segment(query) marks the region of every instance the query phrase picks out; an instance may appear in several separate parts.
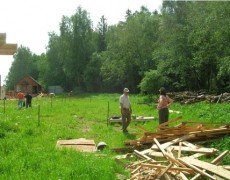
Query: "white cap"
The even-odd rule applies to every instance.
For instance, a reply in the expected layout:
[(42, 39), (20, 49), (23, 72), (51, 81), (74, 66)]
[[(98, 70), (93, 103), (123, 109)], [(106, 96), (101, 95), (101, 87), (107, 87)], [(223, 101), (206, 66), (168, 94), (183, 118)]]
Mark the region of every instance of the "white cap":
[(123, 92), (129, 92), (129, 89), (128, 88), (124, 88)]

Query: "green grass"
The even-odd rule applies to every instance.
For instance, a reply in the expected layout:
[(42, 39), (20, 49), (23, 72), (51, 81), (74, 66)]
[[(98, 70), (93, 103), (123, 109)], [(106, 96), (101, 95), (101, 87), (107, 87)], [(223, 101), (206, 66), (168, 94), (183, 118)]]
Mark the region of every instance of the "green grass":
[[(121, 132), (121, 124), (116, 124), (107, 126), (108, 111), (110, 116), (116, 115), (120, 116), (119, 103), (119, 94), (89, 94), (76, 97), (67, 97), (57, 96), (52, 99), (48, 98), (34, 98), (32, 104), (32, 108), (17, 110), (17, 101), (9, 100), (5, 101), (5, 113), (3, 101), (0, 101), (0, 179), (84, 179), (117, 179), (117, 174), (124, 174), (128, 179), (129, 173), (125, 169), (115, 162), (114, 158), (117, 154), (109, 150), (112, 148), (124, 147), (124, 141), (139, 138), (132, 135), (126, 135)], [(183, 116), (182, 121), (217, 122), (229, 123), (230, 117), (230, 104), (211, 104), (204, 102), (192, 105), (182, 105), (175, 103), (170, 110), (180, 111), (182, 114), (170, 113), (170, 119)], [(67, 149), (56, 149), (56, 142), (60, 139), (76, 139), (78, 138), (92, 139), (97, 143), (101, 142), (106, 142), (108, 147), (105, 151), (93, 153), (84, 153)], [(137, 116), (152, 116), (157, 117), (158, 115), (155, 104), (147, 105), (138, 103), (144, 101), (145, 97), (138, 95), (130, 95), (133, 109), (133, 113)], [(221, 151), (228, 150), (230, 145), (230, 138), (226, 137), (216, 142), (208, 144), (208, 146), (217, 148)], [(154, 131), (154, 127), (158, 125), (158, 121), (150, 121), (152, 122), (140, 123), (141, 126), (150, 131)], [(136, 128), (134, 123), (130, 123), (129, 130), (132, 133), (143, 133)], [(230, 162), (229, 157), (224, 160), (228, 165)], [(40, 117), (38, 111), (40, 105)]]

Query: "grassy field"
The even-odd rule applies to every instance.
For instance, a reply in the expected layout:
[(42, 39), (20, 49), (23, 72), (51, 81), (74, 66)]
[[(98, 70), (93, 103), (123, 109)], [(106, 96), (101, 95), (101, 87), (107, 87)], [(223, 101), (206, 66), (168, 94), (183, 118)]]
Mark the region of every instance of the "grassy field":
[[(116, 124), (107, 126), (107, 117), (116, 115), (120, 116), (119, 103), (119, 94), (91, 94), (74, 97), (67, 97), (57, 96), (51, 99), (47, 97), (41, 98), (34, 98), (32, 104), (32, 108), (17, 110), (17, 100), (12, 100), (0, 101), (0, 179), (42, 179), (40, 180), (49, 179), (80, 179), (84, 180), (89, 179), (101, 179), (106, 180), (117, 179), (117, 175), (121, 174), (128, 178), (129, 174), (125, 169), (115, 162), (114, 158), (117, 154), (109, 150), (112, 148), (124, 147), (124, 141), (137, 138), (131, 134), (140, 132), (132, 121), (129, 127), (129, 134), (123, 134), (121, 130), (121, 124)], [(175, 103), (170, 110), (178, 111), (182, 114), (170, 113), (170, 120), (182, 115), (184, 121), (217, 122), (230, 123), (230, 104), (211, 104), (204, 102), (191, 105), (182, 105)], [(90, 153), (84, 153), (67, 149), (60, 150), (56, 148), (56, 141), (62, 139), (77, 139), (79, 138), (93, 139), (96, 143), (105, 142), (109, 147), (102, 152)], [(146, 98), (138, 95), (130, 95), (133, 109), (133, 113), (137, 116), (158, 116), (155, 104), (139, 104)], [(208, 144), (208, 146), (218, 148), (220, 151), (229, 150), (230, 144), (230, 138), (226, 137), (218, 141)], [(158, 120), (139, 124), (150, 131), (154, 131), (154, 127), (158, 125)], [(229, 156), (225, 160), (226, 164), (230, 164)]]

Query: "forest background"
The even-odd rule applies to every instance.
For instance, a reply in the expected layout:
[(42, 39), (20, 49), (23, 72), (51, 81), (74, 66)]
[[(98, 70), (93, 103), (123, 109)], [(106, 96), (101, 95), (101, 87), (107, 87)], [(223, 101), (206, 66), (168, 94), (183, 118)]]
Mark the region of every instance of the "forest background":
[(45, 91), (50, 85), (61, 85), (65, 91), (82, 92), (121, 92), (124, 87), (128, 87), (132, 93), (140, 93), (155, 94), (162, 85), (170, 91), (182, 91), (186, 90), (195, 91), (202, 89), (211, 92), (222, 92), (230, 90), (230, 51), (229, 47), (230, 33), (230, 2), (226, 1), (163, 1), (161, 11), (150, 12), (146, 7), (142, 6), (139, 11), (133, 12), (126, 10), (126, 20), (115, 25), (107, 26), (106, 17), (102, 16), (100, 21), (95, 29), (94, 29), (90, 18), (87, 11), (77, 6), (76, 13), (69, 17), (63, 16), (60, 23), (60, 32), (50, 32), (48, 45), (45, 53), (38, 55), (30, 51), (28, 47), (20, 46), (16, 54), (5, 82), (7, 89), (12, 90), (19, 79), (28, 74), (38, 81)]

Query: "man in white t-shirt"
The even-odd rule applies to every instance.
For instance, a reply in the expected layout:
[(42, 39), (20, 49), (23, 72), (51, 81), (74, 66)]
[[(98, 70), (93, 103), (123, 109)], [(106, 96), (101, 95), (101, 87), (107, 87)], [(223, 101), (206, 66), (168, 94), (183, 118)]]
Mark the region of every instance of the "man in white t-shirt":
[(123, 93), (120, 97), (119, 103), (120, 101), (120, 106), (122, 118), (122, 131), (125, 133), (129, 132), (127, 131), (127, 127), (128, 127), (131, 121), (131, 112), (132, 114), (131, 104), (129, 98), (129, 90), (128, 88), (124, 88)]

